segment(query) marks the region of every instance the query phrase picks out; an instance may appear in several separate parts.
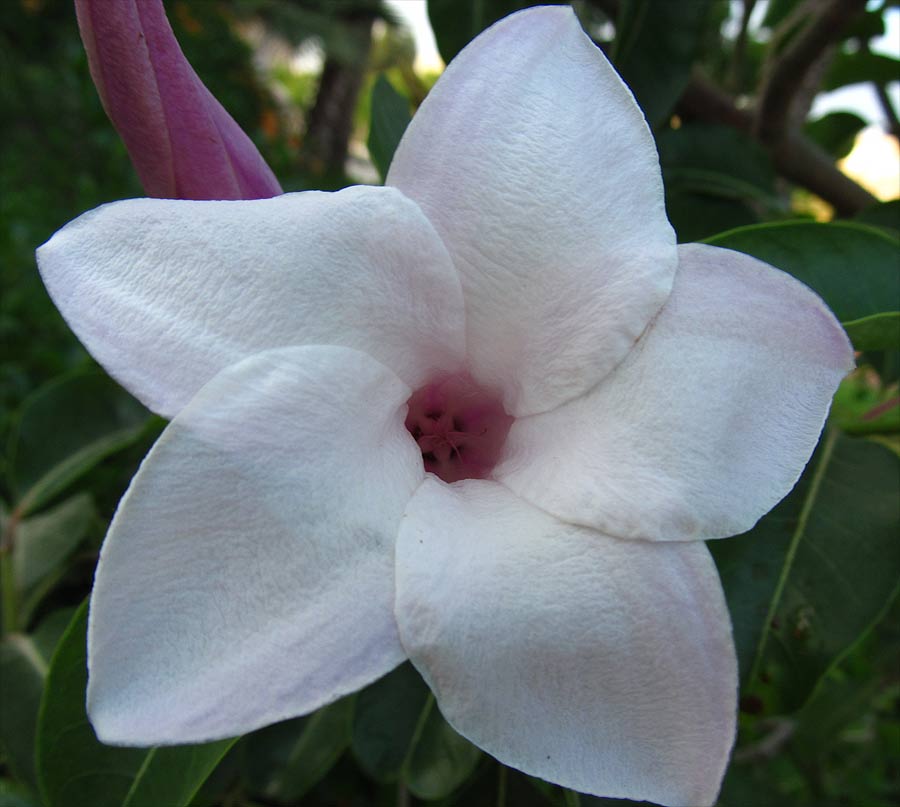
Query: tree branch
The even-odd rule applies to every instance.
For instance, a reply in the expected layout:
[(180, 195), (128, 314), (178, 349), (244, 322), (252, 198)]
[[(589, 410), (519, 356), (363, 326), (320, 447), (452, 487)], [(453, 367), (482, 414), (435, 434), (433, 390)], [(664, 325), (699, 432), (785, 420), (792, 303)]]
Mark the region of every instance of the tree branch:
[(900, 121), (884, 84), (877, 82), (873, 82), (874, 88), (887, 120), (888, 128), (891, 135), (900, 140)]
[[(788, 132), (776, 143), (764, 143), (779, 174), (789, 180), (808, 189), (830, 203), (840, 216), (851, 216), (879, 200), (838, 169), (831, 157), (799, 132)], [(759, 139), (759, 135), (755, 130), (755, 116), (750, 110), (738, 108), (731, 97), (699, 74), (694, 74), (679, 103), (678, 112), (684, 119), (731, 126)]]
[[(832, 205), (839, 216), (851, 216), (879, 200), (846, 175), (835, 165), (831, 157), (799, 132), (784, 134), (778, 143), (761, 141), (768, 152), (779, 175), (813, 192)], [(676, 112), (684, 119), (730, 126), (740, 130), (760, 140), (755, 121), (762, 116), (752, 114), (749, 108), (739, 108), (732, 97), (695, 71), (676, 108)], [(814, 38), (822, 35), (822, 26), (813, 24), (810, 29), (797, 35), (798, 40), (807, 37), (802, 49), (794, 51), (793, 60), (803, 55), (808, 67), (816, 61), (816, 57), (840, 32), (831, 32), (823, 45)], [(848, 18), (865, 5), (865, 0), (832, 0), (831, 7), (840, 7), (845, 14), (844, 6), (852, 7)], [(614, 18), (619, 6), (618, 0), (588, 0)], [(802, 15), (814, 7), (821, 0), (807, 0), (794, 11)], [(782, 33), (786, 38), (802, 16), (785, 21), (786, 28)], [(787, 69), (780, 59), (778, 65), (773, 65), (770, 77)], [(803, 82), (804, 76), (797, 76), (796, 81), (798, 87)], [(784, 53), (799, 45), (796, 40)], [(830, 25), (835, 23), (833, 17), (828, 17)]]
[(776, 146), (790, 131), (790, 114), (793, 100), (803, 85), (808, 72), (828, 46), (838, 39), (852, 19), (865, 8), (866, 0), (830, 0), (820, 12), (811, 15), (805, 27), (789, 42), (781, 53), (771, 64), (764, 77), (760, 93), (755, 122), (755, 133), (762, 142)]

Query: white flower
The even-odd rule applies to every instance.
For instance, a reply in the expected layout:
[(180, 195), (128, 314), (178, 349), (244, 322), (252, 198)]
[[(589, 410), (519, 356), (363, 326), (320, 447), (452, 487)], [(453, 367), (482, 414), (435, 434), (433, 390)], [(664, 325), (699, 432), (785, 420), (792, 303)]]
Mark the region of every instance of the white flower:
[(93, 725), (103, 742), (142, 745), (205, 741), (309, 712), (373, 681), (409, 657), (432, 687), (442, 713), (459, 732), (505, 763), (579, 791), (680, 805), (713, 803), (736, 731), (736, 666), (729, 619), (715, 568), (703, 541), (745, 531), (791, 489), (816, 443), (835, 387), (853, 362), (847, 338), (823, 303), (799, 282), (745, 255), (701, 245), (677, 247), (664, 211), (662, 184), (652, 138), (631, 95), (568, 9), (553, 7), (516, 13), (480, 36), (449, 66), (403, 137), (385, 188), (363, 187), (245, 202), (127, 200), (89, 212), (60, 231), (39, 252), (40, 268), (51, 295), (86, 346), (123, 385), (172, 422), (141, 467), (117, 512), (101, 555), (90, 611), (88, 706)]

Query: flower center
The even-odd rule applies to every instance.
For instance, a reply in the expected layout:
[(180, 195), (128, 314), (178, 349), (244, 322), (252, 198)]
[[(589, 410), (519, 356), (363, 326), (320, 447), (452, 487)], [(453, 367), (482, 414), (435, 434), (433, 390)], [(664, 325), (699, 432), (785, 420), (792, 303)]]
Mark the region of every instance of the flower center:
[(450, 483), (469, 478), (487, 478), (499, 460), (507, 435), (514, 419), (506, 413), (497, 395), (476, 384), (468, 374), (461, 373), (437, 378), (414, 392), (408, 402), (409, 410), (405, 425), (421, 449), (425, 470)]

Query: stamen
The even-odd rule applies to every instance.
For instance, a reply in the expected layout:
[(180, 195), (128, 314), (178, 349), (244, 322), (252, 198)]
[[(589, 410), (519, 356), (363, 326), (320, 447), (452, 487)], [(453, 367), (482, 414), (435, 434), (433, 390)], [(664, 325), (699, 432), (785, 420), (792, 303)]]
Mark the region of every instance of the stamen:
[(469, 478), (488, 478), (499, 460), (513, 418), (506, 413), (497, 394), (476, 384), (467, 373), (438, 377), (416, 391), (408, 401), (409, 411), (406, 421), (407, 428), (421, 449), (426, 471), (433, 473), (446, 482), (450, 483)]

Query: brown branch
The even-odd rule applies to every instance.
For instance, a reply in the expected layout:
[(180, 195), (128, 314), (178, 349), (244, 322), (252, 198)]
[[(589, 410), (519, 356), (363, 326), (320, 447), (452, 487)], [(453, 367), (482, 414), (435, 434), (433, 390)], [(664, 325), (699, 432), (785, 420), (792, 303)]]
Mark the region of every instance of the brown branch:
[(884, 84), (877, 82), (872, 82), (887, 121), (888, 129), (891, 135), (900, 140), (900, 120), (888, 94)]
[[(879, 200), (838, 169), (829, 155), (799, 132), (788, 132), (776, 143), (764, 143), (779, 174), (789, 180), (810, 190), (832, 205), (839, 216), (851, 216)], [(731, 97), (702, 76), (694, 74), (678, 105), (678, 112), (686, 120), (695, 120), (700, 122), (729, 125), (759, 139), (759, 135), (755, 128), (755, 116), (750, 110), (738, 108)]]
[(866, 0), (830, 0), (820, 12), (811, 15), (805, 27), (795, 35), (780, 54), (774, 59), (766, 73), (759, 96), (755, 125), (756, 133), (761, 142), (775, 146), (786, 136), (790, 129), (790, 114), (793, 101), (803, 84), (808, 72), (828, 46), (838, 39), (855, 16), (865, 9)]
[[(779, 175), (813, 192), (832, 205), (839, 216), (851, 216), (879, 200), (842, 172), (825, 152), (800, 133), (794, 133), (789, 136), (784, 136), (778, 144), (763, 142)], [(755, 116), (749, 109), (738, 107), (732, 97), (695, 72), (675, 110), (683, 119), (731, 126), (759, 139), (755, 124)], [(618, 8), (618, 0), (590, 0), (591, 3), (614, 16)], [(864, 5), (864, 0), (835, 0), (834, 5), (843, 5), (851, 1), (855, 8)], [(808, 0), (799, 6), (805, 15), (819, 0)], [(793, 29), (801, 17), (785, 20), (787, 27)], [(789, 32), (786, 28), (783, 32), (786, 37)], [(815, 52), (811, 63), (816, 61)], [(818, 46), (816, 53), (824, 47)]]

